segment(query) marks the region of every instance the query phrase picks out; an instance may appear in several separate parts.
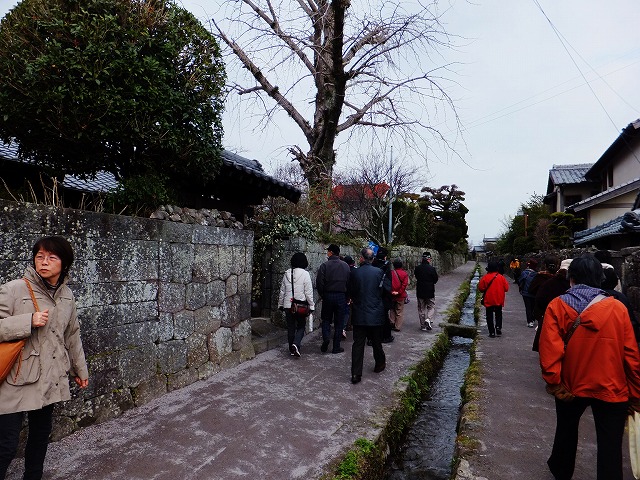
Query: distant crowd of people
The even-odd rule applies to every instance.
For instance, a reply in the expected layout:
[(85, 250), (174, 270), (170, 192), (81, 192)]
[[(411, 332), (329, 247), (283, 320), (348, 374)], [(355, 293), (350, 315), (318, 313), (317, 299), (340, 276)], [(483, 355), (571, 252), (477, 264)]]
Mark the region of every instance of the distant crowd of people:
[[(548, 393), (554, 396), (556, 411), (556, 433), (547, 465), (556, 480), (570, 480), (574, 473), (580, 419), (587, 407), (591, 407), (596, 427), (597, 443), (597, 480), (623, 480), (622, 443), (627, 413), (640, 410), (640, 326), (629, 301), (620, 291), (618, 277), (612, 265), (600, 262), (593, 254), (585, 254), (573, 259), (562, 259), (552, 255), (545, 257), (539, 267), (536, 259), (528, 259), (523, 270), (519, 259), (515, 258), (510, 262), (509, 267), (524, 303), (526, 326), (536, 328), (531, 349), (538, 352), (542, 375)], [(504, 274), (504, 262), (489, 260), (486, 273), (479, 281), (478, 288), (483, 294), (489, 338), (501, 336), (503, 328), (502, 310), (509, 284)]]
[[(353, 331), (353, 341), (351, 355), (351, 382), (355, 384), (361, 381), (363, 367), (365, 344), (373, 347), (374, 373), (382, 372), (386, 367), (386, 358), (382, 344), (393, 342), (395, 338), (391, 332), (400, 332), (404, 326), (405, 305), (409, 302), (406, 290), (409, 284), (409, 276), (400, 257), (389, 262), (387, 249), (378, 246), (376, 253), (371, 247), (361, 249), (358, 263), (350, 256), (341, 257), (339, 245), (332, 244), (327, 247), (327, 261), (321, 264), (317, 272), (315, 287), (322, 302), (321, 317), (322, 339), (320, 351), (336, 354), (344, 352), (341, 341), (347, 338), (347, 331)], [(291, 259), (291, 268), (284, 273), (281, 284), (278, 306), (284, 312), (288, 330), (289, 355), (296, 357), (301, 357), (301, 342), (304, 335), (307, 317), (315, 311), (315, 305), (312, 281), (307, 269), (308, 261), (304, 253), (296, 252)], [(435, 313), (435, 285), (439, 279), (436, 270), (431, 264), (432, 260), (431, 252), (424, 252), (420, 263), (415, 269), (417, 305), (421, 331), (431, 331)], [(297, 308), (301, 301), (309, 308)]]

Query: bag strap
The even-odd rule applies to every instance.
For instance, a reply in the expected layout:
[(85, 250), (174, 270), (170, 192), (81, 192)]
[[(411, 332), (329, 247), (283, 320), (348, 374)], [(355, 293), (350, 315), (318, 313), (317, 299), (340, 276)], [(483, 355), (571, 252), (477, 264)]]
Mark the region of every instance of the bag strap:
[(37, 301), (32, 288), (31, 284), (27, 278), (23, 277), (23, 279), (25, 282), (27, 286), (36, 312), (40, 311)]
[[(579, 314), (569, 330), (568, 331), (563, 338), (565, 351), (569, 341), (580, 324), (581, 322), (581, 314)], [(593, 298), (591, 302), (586, 306), (583, 312), (589, 308), (589, 307), (607, 297), (599, 293), (597, 296)]]
[[(23, 277), (29, 291), (31, 298), (33, 304), (36, 312), (40, 311), (35, 295), (32, 288), (31, 284), (27, 278)], [(23, 349), (21, 349), (17, 361), (18, 366), (15, 374), (12, 380), (15, 382), (19, 375), (21, 367), (22, 361), (22, 355)], [(24, 343), (23, 346), (24, 348)]]
[(295, 300), (294, 283), (294, 277), (293, 273), (294, 269), (292, 266), (291, 271), (291, 277), (292, 295), (292, 300)]
[(491, 280), (487, 286), (487, 288), (486, 288), (484, 293), (487, 293), (489, 288), (493, 282), (497, 277), (499, 274), (498, 272)]

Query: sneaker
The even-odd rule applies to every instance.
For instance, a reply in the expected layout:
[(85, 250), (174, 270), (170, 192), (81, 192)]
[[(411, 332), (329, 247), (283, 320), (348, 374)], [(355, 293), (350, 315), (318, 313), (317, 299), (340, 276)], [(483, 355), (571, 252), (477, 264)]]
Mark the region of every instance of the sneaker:
[(495, 338), (496, 336), (495, 334), (491, 333), (489, 335), (490, 338)]
[(289, 349), (290, 353), (291, 356), (295, 356), (294, 347), (294, 345), (290, 345)]
[(426, 323), (426, 329), (428, 330), (432, 330), (432, 325), (430, 320), (427, 320)]
[(343, 330), (342, 333), (342, 338), (344, 341), (347, 337), (346, 330)]
[(321, 348), (321, 352), (326, 353), (328, 349), (329, 341), (327, 340), (328, 341), (323, 341), (320, 350)]
[(344, 352), (344, 348), (342, 347), (340, 347), (337, 349), (332, 350), (332, 353), (335, 354), (342, 353)]
[(293, 355), (296, 357), (301, 357), (301, 355), (298, 348), (295, 344), (293, 344), (290, 349), (292, 351), (292, 355)]
[(420, 329), (422, 331), (427, 331), (427, 329), (426, 324), (425, 326), (421, 326)]
[(532, 322), (528, 322), (527, 325), (529, 328), (533, 328), (534, 327), (534, 323)]
[(501, 336), (501, 329), (496, 328), (496, 334), (497, 336)]
[(394, 337), (392, 334), (390, 337), (384, 338), (382, 339), (382, 343), (390, 343), (394, 341)]

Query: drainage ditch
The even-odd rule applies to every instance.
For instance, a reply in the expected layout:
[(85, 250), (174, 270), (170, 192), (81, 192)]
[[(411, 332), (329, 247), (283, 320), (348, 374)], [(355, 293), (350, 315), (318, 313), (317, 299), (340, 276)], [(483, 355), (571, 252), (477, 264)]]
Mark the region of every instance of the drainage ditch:
[[(447, 480), (451, 477), (461, 400), (460, 390), (463, 384), (465, 373), (470, 363), (470, 352), (474, 340), (456, 336), (451, 339), (451, 345), (442, 367), (432, 384), (427, 397), (420, 403), (418, 415), (414, 423), (409, 429), (404, 442), (397, 454), (388, 458), (383, 479), (388, 480)], [(460, 324), (468, 326), (475, 326), (474, 310), (475, 304), (475, 293), (479, 277), (477, 272), (470, 282), (470, 294), (464, 303), (461, 313)]]

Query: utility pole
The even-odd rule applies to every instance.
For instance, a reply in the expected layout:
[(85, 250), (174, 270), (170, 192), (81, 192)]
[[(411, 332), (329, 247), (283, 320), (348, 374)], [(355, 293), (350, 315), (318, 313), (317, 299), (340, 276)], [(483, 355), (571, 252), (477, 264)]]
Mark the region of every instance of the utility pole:
[(392, 213), (393, 191), (393, 146), (391, 146), (390, 164), (389, 177), (389, 204), (388, 211), (389, 209), (388, 228), (388, 244), (392, 243), (393, 234), (392, 229)]

